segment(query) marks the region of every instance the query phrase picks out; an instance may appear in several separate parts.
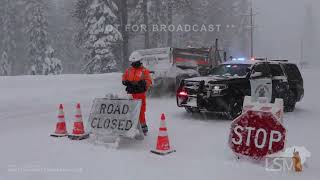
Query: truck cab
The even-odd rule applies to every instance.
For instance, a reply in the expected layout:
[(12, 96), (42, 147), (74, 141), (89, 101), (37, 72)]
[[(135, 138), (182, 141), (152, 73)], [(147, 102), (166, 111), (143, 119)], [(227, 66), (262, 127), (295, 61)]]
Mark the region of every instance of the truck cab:
[(204, 75), (208, 75), (209, 71), (212, 66), (212, 48), (169, 48), (159, 48), (140, 50), (134, 51), (140, 54), (143, 58), (142, 62), (146, 68), (148, 68), (152, 73), (153, 82), (153, 86), (151, 89), (151, 95), (160, 95), (164, 92), (169, 92), (175, 93), (181, 81), (188, 78), (197, 77)]

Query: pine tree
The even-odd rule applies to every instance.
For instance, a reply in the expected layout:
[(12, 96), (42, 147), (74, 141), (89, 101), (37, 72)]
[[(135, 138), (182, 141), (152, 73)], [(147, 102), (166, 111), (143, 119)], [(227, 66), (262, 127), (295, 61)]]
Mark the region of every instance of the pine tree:
[(206, 7), (201, 5), (201, 2), (197, 1), (185, 0), (179, 0), (177, 1), (173, 1), (172, 4), (172, 9), (173, 13), (171, 14), (176, 15), (176, 16), (179, 21), (174, 23), (176, 23), (176, 24), (189, 26), (188, 30), (181, 31), (176, 33), (177, 37), (176, 37), (178, 44), (179, 42), (178, 46), (183, 47), (189, 47), (187, 46), (195, 47), (200, 47), (205, 46), (204, 44), (205, 38), (203, 38), (204, 32), (193, 30), (193, 26), (194, 27), (198, 26), (197, 30), (201, 28), (202, 24), (207, 24), (205, 21), (206, 17), (208, 13), (205, 13)]
[(117, 18), (115, 12), (119, 10), (115, 3), (111, 0), (79, 0), (76, 8), (75, 15), (82, 23), (84, 29), (81, 30), (77, 37), (79, 43), (85, 48), (89, 51), (85, 56), (86, 63), (84, 68), (87, 73), (103, 73), (117, 71), (117, 63), (121, 63), (119, 61), (117, 62), (113, 51), (115, 46), (122, 38), (121, 34), (118, 30), (113, 24)]
[(161, 47), (165, 47), (167, 43), (165, 40), (166, 40), (166, 32), (160, 30), (161, 25), (166, 25), (167, 23), (167, 0), (150, 0), (149, 11), (149, 16), (150, 24), (152, 24), (150, 36), (151, 42), (151, 47), (154, 48)]
[(25, 1), (26, 9), (26, 21), (28, 25), (27, 26), (26, 33), (28, 34), (29, 40), (29, 46), (28, 44), (29, 51), (31, 74), (36, 75), (41, 75), (45, 73), (44, 70), (44, 62), (46, 54), (46, 50), (49, 44), (47, 28), (48, 26), (47, 18), (45, 12), (46, 6), (43, 0), (27, 0)]
[(8, 56), (6, 52), (4, 51), (1, 58), (0, 63), (0, 75), (2, 76), (6, 76), (10, 74), (10, 65), (8, 60)]
[[(120, 48), (118, 48), (122, 57), (122, 69), (126, 69), (129, 64), (129, 42), (130, 38), (135, 38), (140, 32), (139, 33), (128, 31), (127, 26), (128, 25), (130, 25), (135, 24), (133, 25), (142, 24), (148, 24), (148, 19), (143, 15), (147, 15), (147, 11), (146, 4), (147, 0), (117, 0), (119, 1), (115, 1), (115, 2), (119, 8), (119, 21), (120, 27), (119, 27), (122, 37), (122, 42)], [(147, 29), (144, 33), (145, 41), (145, 48), (149, 48), (149, 36), (148, 31)]]
[(63, 69), (62, 63), (60, 59), (56, 58), (54, 52), (55, 54), (55, 50), (50, 46), (48, 46), (46, 52), (46, 56), (43, 65), (44, 74), (47, 75), (57, 75), (62, 73)]
[(15, 16), (13, 11), (14, 7), (13, 1), (9, 0), (5, 0), (7, 1), (4, 1), (3, 12), (4, 12), (2, 20), (2, 31), (3, 35), (2, 44), (3, 50), (0, 61), (0, 75), (11, 75), (12, 69), (12, 65), (15, 58), (13, 53), (15, 46), (16, 48), (16, 43), (14, 37), (15, 37), (14, 30)]
[[(59, 1), (59, 3), (55, 0), (46, 0), (48, 3), (48, 12), (47, 10), (48, 18), (48, 29), (50, 44), (54, 50), (54, 56), (63, 59), (63, 66), (64, 72), (73, 73), (80, 73), (81, 66), (79, 60), (82, 56), (82, 50), (78, 48), (75, 48), (74, 39), (74, 34), (78, 29), (78, 24), (72, 16), (71, 18), (70, 9), (75, 6), (75, 1)], [(49, 46), (47, 49), (51, 49)]]
[[(198, 15), (196, 14), (192, 14), (193, 10), (194, 6), (193, 8), (192, 1), (190, 0), (165, 0), (167, 1), (166, 3), (167, 9), (166, 11), (168, 12), (167, 23), (168, 26), (172, 24), (174, 24), (174, 16), (176, 15), (180, 15), (184, 16), (185, 15), (193, 17)], [(168, 31), (168, 38), (167, 43), (169, 47), (173, 46), (173, 32)], [(180, 37), (186, 36), (181, 33), (180, 32)], [(188, 21), (189, 19), (190, 18), (186, 18), (185, 21)]]
[(72, 16), (76, 18), (78, 21), (80, 25), (78, 32), (75, 35), (75, 43), (78, 48), (81, 48), (86, 40), (86, 34), (85, 36), (86, 30), (85, 26), (86, 22), (86, 19), (88, 16), (87, 10), (89, 7), (92, 0), (79, 0), (76, 2), (75, 9), (72, 13)]

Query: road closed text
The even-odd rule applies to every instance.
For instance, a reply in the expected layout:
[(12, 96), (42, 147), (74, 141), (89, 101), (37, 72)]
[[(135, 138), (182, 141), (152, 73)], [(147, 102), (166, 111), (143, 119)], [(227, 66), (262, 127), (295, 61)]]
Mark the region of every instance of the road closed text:
[(92, 128), (97, 129), (110, 129), (114, 130), (116, 129), (122, 131), (127, 131), (131, 129), (133, 124), (134, 123), (130, 120), (122, 119), (118, 119), (100, 118), (95, 117), (92, 119), (91, 126)]
[(133, 121), (129, 118), (130, 106), (127, 104), (105, 103), (101, 103), (96, 108), (96, 112), (91, 121), (90, 124), (93, 129), (107, 129), (123, 131), (127, 131), (131, 129), (133, 125)]

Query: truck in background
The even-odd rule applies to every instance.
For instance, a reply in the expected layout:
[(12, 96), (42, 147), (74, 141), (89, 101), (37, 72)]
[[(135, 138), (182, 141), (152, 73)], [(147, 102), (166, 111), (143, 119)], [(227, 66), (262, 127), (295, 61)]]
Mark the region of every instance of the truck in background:
[(211, 71), (209, 70), (222, 62), (220, 52), (213, 48), (192, 48), (194, 47), (186, 48), (174, 48), (168, 47), (166, 48), (156, 48), (152, 49), (138, 50), (134, 51), (134, 53), (139, 53), (143, 58), (142, 62), (146, 68), (148, 68), (151, 72), (153, 80), (153, 85), (149, 93), (153, 96), (160, 96), (164, 94), (170, 94), (174, 95), (181, 81), (184, 79), (201, 76), (206, 76)]

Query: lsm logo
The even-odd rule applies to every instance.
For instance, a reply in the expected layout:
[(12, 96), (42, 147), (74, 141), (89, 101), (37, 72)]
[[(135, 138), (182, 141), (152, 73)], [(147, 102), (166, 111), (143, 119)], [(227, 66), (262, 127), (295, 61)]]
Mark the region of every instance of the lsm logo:
[(304, 147), (295, 146), (288, 148), (285, 151), (270, 155), (267, 156), (265, 160), (265, 167), (266, 171), (280, 172), (283, 171), (283, 172), (292, 171), (300, 172), (304, 169), (302, 168), (307, 165), (306, 161), (308, 160), (306, 159), (311, 157), (311, 153)]

